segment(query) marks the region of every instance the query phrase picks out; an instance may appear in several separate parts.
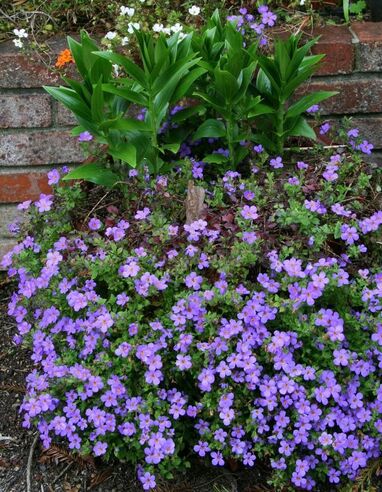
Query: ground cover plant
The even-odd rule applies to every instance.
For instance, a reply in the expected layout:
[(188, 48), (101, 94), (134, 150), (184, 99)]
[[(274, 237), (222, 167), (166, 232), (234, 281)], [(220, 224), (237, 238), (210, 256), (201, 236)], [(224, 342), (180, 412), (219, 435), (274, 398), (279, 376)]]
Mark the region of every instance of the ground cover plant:
[[(18, 284), (9, 304), (9, 315), (15, 318), (19, 330), (14, 342), (30, 346), (35, 369), (27, 376), (27, 393), (21, 408), (25, 427), (37, 427), (44, 447), (64, 442), (74, 452), (133, 463), (144, 490), (155, 488), (159, 476), (170, 480), (174, 470), (188, 467), (194, 455), (218, 467), (233, 461), (249, 469), (261, 461), (269, 464), (273, 472), (267, 480), (275, 490), (317, 490), (351, 484), (370, 464), (381, 458), (382, 418), (382, 370), (381, 171), (363, 161), (373, 148), (351, 125), (339, 133), (344, 144), (327, 148), (318, 143), (302, 154), (298, 142), (312, 143), (315, 135), (306, 119), (330, 93), (314, 93), (292, 100), (291, 95), (312, 73), (322, 57), (311, 57), (297, 36), (276, 44), (273, 56), (260, 51), (266, 22), (275, 22), (271, 10), (261, 7), (255, 13), (264, 26), (256, 32), (246, 10), (223, 22), (217, 13), (200, 33), (176, 35), (135, 33), (142, 57), (136, 61), (98, 48), (87, 35), (68, 44), (82, 80), (67, 80), (68, 88), (47, 89), (72, 110), (79, 122), (76, 132), (92, 154), (89, 162), (74, 171), (56, 169), (47, 175), (55, 193), (19, 205), (28, 219), (11, 227), (21, 241), (1, 262)], [(328, 136), (333, 131), (326, 122), (317, 131)], [(117, 64), (122, 74), (112, 76), (112, 64)]]

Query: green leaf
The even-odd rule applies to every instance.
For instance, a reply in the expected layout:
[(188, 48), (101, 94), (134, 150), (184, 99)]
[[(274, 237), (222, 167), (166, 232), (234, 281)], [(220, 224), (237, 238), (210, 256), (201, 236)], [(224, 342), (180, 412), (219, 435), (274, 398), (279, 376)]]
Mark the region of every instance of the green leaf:
[(239, 89), (239, 85), (236, 79), (230, 72), (216, 68), (214, 71), (215, 83), (216, 89), (220, 94), (224, 96), (225, 100), (231, 101), (237, 93)]
[(319, 103), (328, 98), (339, 93), (335, 91), (318, 91), (307, 95), (303, 97), (289, 108), (286, 114), (286, 118), (293, 118), (305, 112), (309, 108), (314, 105)]
[(82, 45), (74, 39), (70, 37), (67, 37), (67, 43), (76, 65), (77, 69), (84, 79), (86, 79), (88, 74), (88, 71), (84, 61)]
[(228, 161), (228, 158), (221, 154), (215, 153), (214, 154), (210, 154), (206, 156), (202, 159), (203, 162), (208, 163), (215, 163), (219, 164), (220, 163), (224, 163)]
[(349, 0), (343, 0), (343, 9), (345, 21), (348, 23), (349, 21)]
[(172, 101), (177, 101), (181, 99), (188, 94), (192, 87), (195, 81), (208, 71), (204, 68), (200, 67), (196, 68), (186, 75), (182, 81), (178, 86), (174, 92), (172, 97)]
[(148, 102), (146, 97), (142, 94), (138, 92), (129, 89), (116, 87), (114, 84), (102, 84), (102, 89), (106, 92), (112, 93), (125, 99), (136, 104), (143, 106), (147, 106)]
[(91, 113), (93, 121), (97, 123), (101, 122), (104, 118), (104, 110), (103, 112), (104, 105), (104, 101), (102, 87), (102, 80), (101, 76), (98, 82), (94, 87), (93, 92), (91, 99)]
[(177, 154), (180, 148), (181, 143), (180, 142), (176, 142), (174, 143), (168, 143), (161, 146), (161, 149), (166, 150), (168, 150), (174, 154)]
[(127, 74), (131, 77), (143, 87), (146, 88), (147, 86), (146, 76), (143, 70), (139, 66), (134, 63), (128, 58), (122, 55), (108, 51), (95, 51), (94, 54), (100, 57), (110, 61), (115, 64), (123, 66)]
[(226, 129), (224, 123), (221, 121), (212, 119), (208, 119), (200, 125), (196, 131), (193, 136), (193, 141), (198, 140), (202, 138), (211, 138), (222, 137), (226, 135)]
[(108, 120), (101, 124), (99, 128), (108, 128), (116, 130), (133, 131), (140, 131), (147, 132), (151, 131), (150, 127), (148, 126), (146, 122), (130, 118), (125, 119)]
[(293, 129), (287, 132), (287, 136), (295, 136), (308, 138), (314, 140), (316, 140), (316, 135), (314, 131), (305, 118), (301, 117), (297, 120), (297, 124), (293, 127)]
[(176, 123), (181, 122), (196, 114), (200, 114), (205, 113), (205, 109), (202, 105), (198, 104), (200, 105), (191, 106), (179, 111), (172, 116), (171, 115), (171, 120)]
[(109, 149), (109, 152), (114, 158), (119, 159), (123, 161), (128, 163), (131, 167), (135, 168), (137, 165), (137, 151), (136, 147), (132, 144), (130, 143), (123, 147), (124, 148)]
[(89, 181), (102, 186), (111, 187), (120, 180), (119, 176), (109, 169), (100, 163), (91, 163), (89, 164), (85, 164), (78, 167), (71, 171), (62, 178), (64, 180), (82, 179), (86, 181)]
[(247, 117), (250, 118), (256, 117), (265, 114), (271, 114), (277, 112), (270, 106), (262, 103), (258, 103), (253, 109), (248, 112)]
[(64, 87), (52, 87), (44, 86), (44, 88), (52, 97), (56, 99), (75, 114), (85, 120), (90, 121), (92, 119), (89, 107), (86, 105), (76, 92), (71, 89)]

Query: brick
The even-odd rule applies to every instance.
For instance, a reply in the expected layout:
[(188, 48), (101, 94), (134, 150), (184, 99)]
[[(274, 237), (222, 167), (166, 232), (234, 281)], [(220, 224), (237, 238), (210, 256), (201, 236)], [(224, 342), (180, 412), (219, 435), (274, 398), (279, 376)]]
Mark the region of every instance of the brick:
[(29, 173), (0, 174), (0, 203), (15, 203), (31, 199), (32, 200), (36, 200), (41, 193), (50, 193), (51, 189), (48, 182), (46, 173), (36, 172)]
[(14, 236), (9, 232), (8, 225), (16, 221), (22, 217), (22, 213), (16, 209), (16, 205), (0, 205), (0, 238), (14, 238)]
[[(5, 239), (0, 239), (0, 261), (7, 252), (8, 252), (15, 246), (16, 242), (15, 240)], [(3, 269), (0, 265), (0, 270)]]
[(347, 26), (336, 26), (326, 26), (322, 28), (317, 28), (314, 32), (314, 36), (321, 36), (318, 42), (312, 49), (312, 54), (318, 54), (325, 53), (325, 57), (320, 68), (315, 75), (347, 74), (353, 72), (354, 62), (354, 47), (352, 41), (352, 36)]
[(361, 43), (378, 43), (376, 42), (382, 43), (382, 22), (355, 22), (351, 24), (351, 28), (358, 38)]
[(333, 78), (331, 81), (321, 81), (318, 79), (314, 79), (301, 90), (298, 92), (301, 94), (308, 93), (320, 90), (334, 91), (338, 91), (338, 94), (321, 103), (322, 114), (341, 114), (370, 113), (376, 113), (381, 111), (380, 101), (382, 100), (382, 78), (363, 78), (358, 76), (354, 76), (346, 80)]
[(0, 120), (0, 128), (6, 128), (47, 127), (51, 125), (52, 120), (50, 96), (46, 94), (4, 94), (0, 96), (0, 105), (1, 109)]
[(56, 103), (56, 124), (59, 126), (73, 126), (78, 124), (78, 123), (72, 112), (67, 109), (66, 107), (61, 104), (57, 102)]
[(83, 153), (78, 143), (75, 138), (71, 137), (69, 131), (52, 130), (43, 131), (35, 131), (11, 133), (5, 133), (0, 136), (0, 166), (20, 166), (41, 165), (82, 162), (83, 158)]
[(372, 143), (376, 149), (382, 149), (382, 117), (368, 117), (362, 118), (352, 117), (351, 124), (352, 128), (359, 128), (360, 136), (365, 139)]
[(351, 29), (358, 39), (359, 42), (356, 45), (356, 70), (366, 72), (370, 71), (375, 72), (382, 71), (382, 22), (378, 22), (374, 23), (370, 22), (366, 23), (359, 22), (352, 24)]
[(49, 67), (43, 64), (42, 60), (36, 55), (28, 56), (13, 49), (10, 43), (4, 43), (0, 45), (0, 88), (31, 88), (40, 87), (43, 85), (56, 85), (60, 82), (60, 77), (58, 73), (53, 73)]

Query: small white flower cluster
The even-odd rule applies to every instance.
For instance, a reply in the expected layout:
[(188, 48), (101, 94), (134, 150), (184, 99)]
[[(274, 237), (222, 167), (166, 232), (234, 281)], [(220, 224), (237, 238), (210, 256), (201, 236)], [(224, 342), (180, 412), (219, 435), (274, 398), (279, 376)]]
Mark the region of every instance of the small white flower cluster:
[(135, 8), (131, 7), (121, 6), (120, 9), (120, 15), (122, 16), (126, 16), (130, 17), (134, 16), (135, 10)]
[(198, 16), (199, 15), (201, 11), (200, 7), (199, 7), (195, 5), (194, 5), (188, 9), (189, 14), (194, 16)]
[(175, 33), (179, 33), (179, 39), (185, 38), (186, 34), (182, 32), (183, 30), (183, 26), (179, 23), (174, 24), (173, 26), (169, 26), (165, 27), (163, 26), (165, 25), (157, 23), (153, 25), (153, 31), (159, 33), (163, 33), (167, 35), (170, 35)]
[(22, 39), (28, 37), (28, 34), (25, 29), (14, 29), (13, 32), (17, 38), (13, 40), (13, 44), (14, 43), (16, 47), (21, 48), (23, 47), (23, 43)]

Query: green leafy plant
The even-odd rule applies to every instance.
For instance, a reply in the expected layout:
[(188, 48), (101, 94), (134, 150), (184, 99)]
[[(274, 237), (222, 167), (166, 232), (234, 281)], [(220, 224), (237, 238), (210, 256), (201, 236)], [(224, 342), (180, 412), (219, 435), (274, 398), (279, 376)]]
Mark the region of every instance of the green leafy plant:
[[(124, 179), (129, 168), (146, 166), (151, 174), (165, 173), (179, 161), (177, 155), (183, 143), (194, 145), (200, 141), (195, 153), (207, 164), (219, 164), (218, 174), (228, 168), (235, 169), (248, 158), (252, 142), (261, 143), (267, 151), (282, 154), (285, 142), (289, 137), (298, 136), (314, 139), (315, 133), (302, 115), (309, 107), (336, 93), (321, 91), (296, 99), (296, 90), (314, 73), (323, 55), (307, 56), (316, 39), (300, 47), (301, 36), (292, 36), (286, 41), (276, 40), (274, 56), (261, 55), (258, 44), (244, 35), (234, 21), (222, 20), (216, 11), (201, 33), (176, 33), (169, 37), (134, 30), (138, 51), (136, 59), (110, 50), (101, 52), (86, 32), (82, 32), (80, 42), (68, 37), (68, 44), (81, 77), (80, 81), (64, 78), (67, 87), (46, 87), (47, 91), (74, 113), (79, 123), (74, 134), (89, 132), (96, 142), (103, 145), (103, 153), (108, 155), (106, 162), (86, 164), (68, 175), (65, 179), (81, 178), (111, 186)], [(207, 143), (210, 138), (220, 141), (222, 152), (208, 148)], [(124, 72), (120, 77), (112, 76), (113, 66)], [(139, 108), (140, 119), (133, 115)]]
[(239, 32), (234, 24), (228, 21), (224, 26), (217, 11), (216, 11), (206, 29), (202, 34), (194, 39), (194, 43), (202, 57), (201, 65), (206, 68), (207, 73), (199, 82), (205, 82), (193, 95), (207, 108), (207, 115), (212, 117), (207, 119), (198, 127), (193, 135), (194, 141), (203, 138), (223, 138), (228, 145), (229, 157), (221, 154), (209, 154), (202, 159), (205, 163), (228, 163), (231, 169), (235, 169), (238, 163), (244, 159), (249, 151), (247, 147), (239, 145), (241, 141), (251, 138), (251, 121), (260, 115), (274, 110), (261, 104), (261, 98), (253, 89), (251, 84), (257, 65), (257, 56), (258, 46), (254, 43), (245, 48), (245, 37)]
[(319, 91), (309, 94), (297, 99), (296, 92), (312, 75), (325, 55), (308, 55), (311, 48), (317, 42), (317, 38), (299, 46), (301, 35), (291, 35), (287, 41), (279, 39), (275, 41), (275, 51), (273, 56), (259, 56), (258, 61), (260, 68), (257, 75), (256, 88), (269, 109), (268, 113), (263, 115), (257, 123), (258, 132), (255, 138), (272, 151), (282, 154), (286, 139), (290, 137), (304, 137), (315, 140), (316, 136), (313, 130), (303, 116), (307, 109), (336, 94), (332, 91)]

